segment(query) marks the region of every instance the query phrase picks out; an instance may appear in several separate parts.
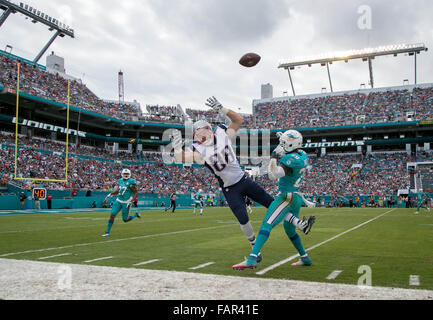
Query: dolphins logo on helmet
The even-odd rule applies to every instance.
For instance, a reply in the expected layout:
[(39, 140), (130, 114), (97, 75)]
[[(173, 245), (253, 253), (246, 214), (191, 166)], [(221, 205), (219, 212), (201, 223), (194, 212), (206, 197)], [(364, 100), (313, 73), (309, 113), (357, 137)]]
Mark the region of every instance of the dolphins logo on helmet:
[(283, 133), (278, 131), (277, 135), (279, 138), (279, 144), (275, 150), (273, 151), (277, 154), (281, 155), (281, 156), (286, 154), (292, 152), (292, 151), (302, 147), (303, 138), (301, 134), (301, 133), (295, 130), (288, 130)]

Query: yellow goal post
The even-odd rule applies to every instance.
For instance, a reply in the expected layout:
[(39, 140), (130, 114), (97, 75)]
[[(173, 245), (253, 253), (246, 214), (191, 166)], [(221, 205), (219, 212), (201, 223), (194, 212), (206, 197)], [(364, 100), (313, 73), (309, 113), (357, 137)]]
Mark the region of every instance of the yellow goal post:
[(67, 119), (66, 132), (66, 141), (65, 164), (65, 179), (61, 180), (62, 179), (53, 179), (31, 178), (25, 178), (17, 177), (17, 170), (18, 148), (18, 128), (19, 120), (18, 122), (19, 110), (19, 106), (20, 84), (20, 63), (18, 60), (17, 65), (17, 77), (16, 100), (16, 112), (15, 139), (14, 172), (14, 180), (18, 180), (31, 181), (31, 185), (38, 181), (45, 182), (68, 182), (68, 154), (69, 132), (69, 111), (70, 89), (70, 80), (67, 81), (67, 108), (66, 115)]

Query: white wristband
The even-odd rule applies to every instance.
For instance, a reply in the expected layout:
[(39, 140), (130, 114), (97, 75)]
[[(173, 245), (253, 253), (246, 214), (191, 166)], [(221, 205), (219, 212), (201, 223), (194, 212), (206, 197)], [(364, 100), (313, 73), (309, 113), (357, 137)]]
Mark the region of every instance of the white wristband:
[(224, 115), (228, 115), (227, 114), (230, 110), (224, 107), (223, 106), (220, 110), (220, 112), (224, 114)]

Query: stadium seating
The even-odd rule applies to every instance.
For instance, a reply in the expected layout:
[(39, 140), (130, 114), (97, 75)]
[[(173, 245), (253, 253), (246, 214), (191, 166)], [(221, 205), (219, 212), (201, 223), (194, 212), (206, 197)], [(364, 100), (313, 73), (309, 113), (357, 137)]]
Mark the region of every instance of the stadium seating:
[(246, 127), (275, 129), (290, 128), (297, 128), (320, 127), (391, 122), (423, 120), (433, 120), (431, 105), (433, 101), (433, 87), (415, 88), (411, 91), (407, 90), (372, 91), (367, 94), (360, 93), (324, 96), (313, 98), (301, 98), (261, 102), (255, 105), (254, 117), (246, 123)]
[[(29, 65), (22, 62), (20, 68), (20, 91), (42, 98), (66, 104), (67, 98), (67, 80), (60, 76), (44, 71), (33, 65)], [(83, 84), (76, 80), (70, 82), (70, 105), (82, 108), (86, 110), (94, 112), (124, 120), (131, 120), (141, 114), (141, 110), (138, 110), (136, 106), (127, 103), (123, 104), (114, 102), (104, 101), (99, 98)], [(0, 84), (6, 88), (12, 90), (16, 90), (17, 82), (16, 61), (4, 56), (0, 56)]]
[[(431, 109), (433, 101), (433, 87), (416, 87), (411, 89), (379, 90), (365, 90), (350, 94), (344, 93), (324, 94), (307, 97), (280, 99), (255, 103), (253, 115), (244, 115), (244, 126), (248, 128), (261, 129), (275, 129), (320, 127), (405, 121), (410, 120), (433, 120)], [(71, 81), (70, 104), (87, 110), (123, 120), (137, 120), (145, 122), (183, 123), (187, 115), (193, 121), (204, 118), (213, 123), (220, 123), (226, 120), (214, 111), (186, 108), (186, 115), (176, 106), (146, 105), (147, 113), (143, 113), (133, 105), (106, 101), (99, 98), (80, 81)], [(23, 62), (21, 66), (20, 87), (22, 91), (46, 99), (66, 104), (67, 94), (67, 81), (59, 75), (54, 75), (35, 66)], [(0, 56), (0, 84), (13, 91), (16, 87), (16, 61), (6, 56)]]
[[(167, 194), (174, 190), (180, 193), (188, 193), (199, 187), (205, 192), (219, 193), (217, 181), (206, 167), (185, 167), (178, 165), (164, 165), (161, 153), (142, 153), (140, 158), (130, 154), (122, 154), (114, 155), (104, 151), (89, 147), (80, 147), (77, 151), (71, 143), (68, 173), (69, 178), (67, 184), (47, 183), (47, 187), (55, 189), (80, 189), (107, 190), (112, 187), (121, 170), (126, 164), (116, 160), (127, 161), (134, 176), (139, 182), (139, 192)], [(424, 152), (415, 157), (404, 153), (372, 153), (365, 156), (358, 154), (328, 154), (322, 157), (310, 156), (311, 167), (306, 175), (300, 191), (310, 195), (338, 194), (343, 195), (365, 195), (372, 194), (383, 195), (396, 194), (398, 189), (406, 189), (409, 185), (409, 177), (406, 166), (407, 162), (432, 160), (433, 154)], [(59, 151), (65, 148), (63, 143), (36, 138), (21, 138), (19, 146), (18, 167), (18, 177), (34, 177), (50, 179), (64, 179), (65, 169), (65, 160)], [(4, 184), (12, 180), (14, 171), (14, 142), (10, 133), (0, 132), (0, 143), (3, 147), (0, 151), (0, 155), (3, 160), (0, 164), (0, 174)], [(274, 195), (277, 193), (277, 184), (265, 176), (257, 177), (258, 182), (269, 192)], [(23, 182), (23, 186), (29, 185)]]

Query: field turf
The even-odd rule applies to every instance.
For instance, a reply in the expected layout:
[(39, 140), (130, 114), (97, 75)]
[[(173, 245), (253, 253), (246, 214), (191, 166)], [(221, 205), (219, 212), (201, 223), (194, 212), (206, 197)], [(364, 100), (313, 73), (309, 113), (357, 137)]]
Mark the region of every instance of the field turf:
[[(229, 208), (205, 208), (204, 215), (194, 215), (191, 209), (177, 210), (174, 214), (160, 210), (140, 210), (142, 218), (124, 224), (119, 213), (113, 226), (111, 236), (106, 238), (101, 237), (106, 228), (109, 211), (99, 212), (77, 212), (73, 210), (65, 210), (47, 214), (0, 214), (0, 258), (18, 259), (121, 267), (194, 272), (227, 275), (352, 284), (366, 284), (361, 282), (367, 270), (371, 270), (371, 286), (379, 286), (433, 290), (433, 211), (422, 210), (421, 215), (414, 215), (415, 209), (352, 209), (348, 208), (330, 209), (326, 208), (302, 209), (300, 214), (306, 216), (315, 214), (316, 222), (309, 235), (300, 234), (304, 245), (313, 261), (313, 265), (309, 267), (294, 267), (290, 265), (299, 258), (293, 256), (297, 253), (285, 234), (281, 224), (276, 227), (262, 250), (263, 260), (255, 270), (233, 271), (231, 266), (240, 262), (249, 254), (250, 246)], [(250, 216), (256, 235), (260, 227), (265, 208), (255, 208)], [(334, 270), (340, 271), (334, 279), (327, 279)], [(410, 283), (410, 278), (419, 280)]]

